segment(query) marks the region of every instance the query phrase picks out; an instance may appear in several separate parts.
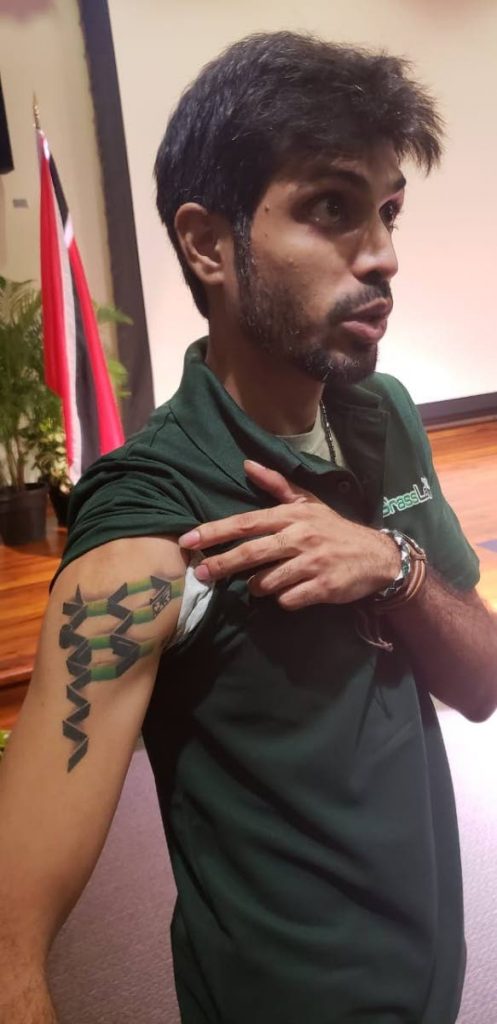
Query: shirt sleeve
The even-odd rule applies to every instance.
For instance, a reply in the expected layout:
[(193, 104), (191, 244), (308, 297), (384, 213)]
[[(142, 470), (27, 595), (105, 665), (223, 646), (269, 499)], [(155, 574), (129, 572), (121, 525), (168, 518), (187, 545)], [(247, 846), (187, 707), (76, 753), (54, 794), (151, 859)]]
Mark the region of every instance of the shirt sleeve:
[(433, 498), (425, 507), (425, 513), (429, 518), (426, 548), (429, 561), (433, 568), (456, 589), (465, 590), (472, 589), (480, 580), (479, 559), (464, 534), (456, 514), (444, 496), (433, 462), (431, 446), (417, 408), (406, 388), (399, 381), (394, 380), (401, 393), (402, 412), (408, 416), (410, 428), (414, 435), (416, 445), (420, 453), (425, 475), (431, 490)]
[(70, 497), (68, 519), (68, 536), (61, 562), (50, 585), (51, 590), (60, 572), (72, 561), (91, 550), (113, 540), (128, 537), (161, 534), (179, 535), (197, 525), (198, 521), (189, 506), (187, 498), (178, 484), (175, 474), (144, 445), (136, 445), (130, 450), (121, 449), (97, 460), (74, 487)]

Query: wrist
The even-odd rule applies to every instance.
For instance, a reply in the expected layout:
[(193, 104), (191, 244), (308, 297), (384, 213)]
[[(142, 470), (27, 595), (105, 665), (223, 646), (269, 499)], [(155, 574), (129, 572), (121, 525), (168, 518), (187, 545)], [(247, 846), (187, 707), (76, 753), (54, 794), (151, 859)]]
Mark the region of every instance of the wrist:
[(398, 577), (402, 567), (401, 553), (398, 546), (389, 534), (379, 530), (375, 531), (378, 548), (378, 557), (376, 567), (376, 574), (372, 581), (374, 588), (371, 592), (370, 597), (373, 598), (378, 594), (387, 590)]
[(393, 650), (393, 644), (381, 636), (380, 621), (384, 615), (405, 605), (418, 595), (425, 582), (427, 569), (426, 553), (415, 541), (397, 531), (384, 530), (382, 535), (397, 548), (400, 567), (396, 577), (388, 583), (386, 588), (372, 593), (357, 609), (357, 630), (362, 639), (371, 645), (389, 651)]
[(390, 543), (391, 547), (395, 548), (398, 558), (398, 570), (395, 576), (391, 577), (387, 585), (383, 588), (379, 588), (377, 592), (371, 596), (378, 602), (392, 599), (404, 591), (412, 572), (413, 566), (412, 558), (413, 550), (412, 544), (409, 538), (396, 529), (386, 529), (384, 528), (379, 531)]
[[(17, 933), (9, 928), (8, 919), (0, 938), (0, 1006), (10, 1001), (14, 1003), (16, 999), (21, 999), (27, 991), (47, 991), (46, 959), (37, 947), (31, 942), (31, 936), (26, 941)], [(0, 1024), (4, 1023), (0, 1015)]]
[(381, 615), (398, 607), (405, 604), (417, 595), (425, 582), (427, 559), (425, 552), (416, 541), (396, 530), (383, 530), (383, 534), (388, 534), (399, 550), (401, 561), (401, 569), (395, 580), (383, 591), (372, 595), (371, 602), (377, 615)]
[(21, 978), (18, 963), (13, 966), (5, 978), (2, 971), (0, 989), (0, 1024), (46, 1024), (58, 1024), (54, 1006), (50, 994), (45, 974), (42, 970), (35, 969), (26, 971)]

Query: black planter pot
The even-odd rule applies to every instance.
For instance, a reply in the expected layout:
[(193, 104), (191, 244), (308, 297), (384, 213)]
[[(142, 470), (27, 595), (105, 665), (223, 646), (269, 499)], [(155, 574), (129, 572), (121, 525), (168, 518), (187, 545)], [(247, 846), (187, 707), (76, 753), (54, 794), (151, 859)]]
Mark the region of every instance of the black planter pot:
[(47, 489), (45, 484), (34, 483), (26, 485), (25, 489), (19, 490), (12, 487), (6, 487), (0, 488), (0, 534), (5, 545), (14, 546), (44, 539), (46, 535)]

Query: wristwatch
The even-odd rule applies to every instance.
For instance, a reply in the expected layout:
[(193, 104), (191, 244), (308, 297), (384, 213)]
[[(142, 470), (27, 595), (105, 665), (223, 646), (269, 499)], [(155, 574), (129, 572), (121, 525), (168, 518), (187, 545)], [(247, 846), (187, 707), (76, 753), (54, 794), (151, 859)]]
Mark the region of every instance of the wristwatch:
[(394, 542), (397, 546), (401, 557), (401, 564), (399, 572), (393, 581), (384, 589), (373, 594), (373, 600), (381, 603), (384, 600), (388, 600), (398, 595), (404, 586), (411, 573), (412, 565), (412, 556), (414, 552), (420, 558), (427, 559), (424, 550), (411, 538), (395, 529), (388, 529), (384, 528), (379, 531), (391, 537)]
[(407, 603), (418, 594), (426, 578), (426, 569), (427, 557), (425, 551), (411, 538), (397, 530), (383, 529), (379, 531), (390, 536), (399, 549), (401, 560), (401, 568), (395, 579), (383, 590), (356, 604), (356, 632), (369, 645), (387, 652), (394, 651), (393, 643), (382, 636), (382, 626), (383, 616)]

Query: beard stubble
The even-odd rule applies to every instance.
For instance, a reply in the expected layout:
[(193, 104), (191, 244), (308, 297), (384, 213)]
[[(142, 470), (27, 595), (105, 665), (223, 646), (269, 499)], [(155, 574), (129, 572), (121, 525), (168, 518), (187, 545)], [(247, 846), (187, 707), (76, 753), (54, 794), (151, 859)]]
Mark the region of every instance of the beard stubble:
[(239, 292), (239, 324), (244, 334), (262, 351), (274, 358), (283, 360), (317, 381), (337, 386), (359, 382), (375, 371), (378, 352), (377, 345), (351, 338), (348, 344), (348, 352), (333, 348), (333, 338), (339, 322), (355, 309), (379, 299), (392, 297), (388, 281), (380, 280), (362, 287), (360, 293), (337, 301), (322, 322), (317, 324), (311, 320), (287, 283), (280, 280), (270, 280), (259, 271), (249, 245), (239, 239), (235, 248), (237, 277)]

